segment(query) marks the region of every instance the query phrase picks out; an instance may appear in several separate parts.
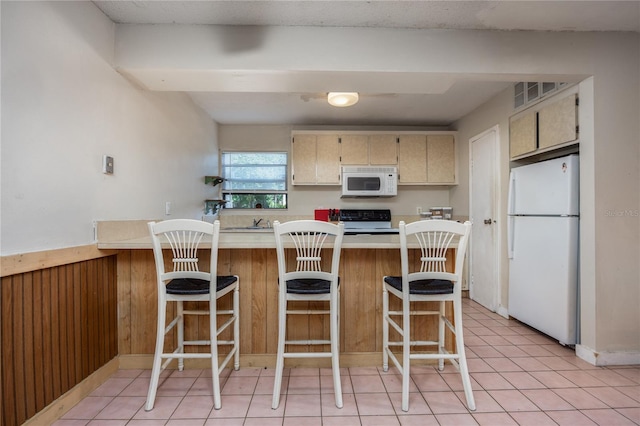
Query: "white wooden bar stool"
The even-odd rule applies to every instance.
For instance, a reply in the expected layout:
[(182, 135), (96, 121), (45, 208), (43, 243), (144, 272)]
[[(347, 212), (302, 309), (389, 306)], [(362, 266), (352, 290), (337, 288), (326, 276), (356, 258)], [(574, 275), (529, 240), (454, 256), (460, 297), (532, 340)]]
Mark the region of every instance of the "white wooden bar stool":
[[(272, 405), (273, 410), (279, 407), (284, 362), (286, 358), (298, 358), (331, 357), (335, 398), (335, 405), (341, 409), (343, 405), (339, 365), (339, 278), (338, 274), (344, 227), (343, 223), (336, 224), (312, 220), (301, 220), (281, 223), (274, 221), (273, 226), (275, 234), (279, 277), (278, 316), (278, 343), (276, 369)], [(329, 315), (330, 340), (286, 340), (287, 320), (289, 315)], [(330, 351), (316, 352), (286, 352), (286, 345), (330, 345)], [(328, 301), (328, 309), (314, 309), (313, 305), (309, 303), (309, 309), (288, 309), (288, 301)], [(289, 247), (295, 249), (295, 257), (286, 258), (286, 252)], [(330, 243), (333, 249), (326, 247), (324, 243)]]
[[(388, 371), (389, 357), (402, 375), (402, 411), (409, 411), (409, 399), (410, 361), (414, 359), (437, 359), (440, 371), (444, 368), (444, 359), (448, 360), (459, 369), (469, 410), (476, 410), (468, 370), (463, 339), (461, 289), (463, 266), (471, 228), (470, 222), (461, 223), (447, 220), (423, 220), (407, 224), (400, 222), (399, 227), (401, 258), (401, 276), (384, 276), (383, 281), (383, 370)], [(411, 315), (438, 315), (438, 341), (419, 340), (419, 334), (422, 330), (411, 330)], [(450, 353), (445, 347), (445, 325), (455, 336), (456, 353)], [(446, 272), (446, 255), (449, 248), (456, 248), (455, 272)], [(416, 243), (420, 250), (420, 258), (410, 263), (408, 244), (409, 238), (412, 243)], [(399, 298), (403, 308), (399, 311), (389, 311), (389, 294)], [(439, 311), (420, 310), (418, 302), (439, 302)], [(445, 317), (445, 303), (453, 302), (454, 325)], [(437, 346), (437, 353), (411, 352), (411, 348), (419, 347)], [(389, 341), (389, 325), (401, 336), (402, 341)], [(402, 363), (392, 350), (393, 346), (402, 348)], [(401, 315), (401, 321), (396, 320)]]
[[(178, 370), (183, 371), (185, 358), (211, 358), (214, 409), (221, 409), (220, 382), (220, 373), (233, 357), (235, 370), (239, 369), (239, 276), (217, 276), (218, 247), (220, 227), (219, 220), (212, 223), (186, 219), (176, 219), (157, 223), (153, 222), (148, 223), (153, 245), (157, 276), (158, 306), (156, 346), (150, 383), (145, 407), (147, 411), (153, 409), (161, 371), (165, 369), (173, 359), (178, 359)], [(209, 315), (209, 340), (184, 340), (184, 321), (186, 315)], [(198, 264), (198, 250), (207, 238), (211, 238), (209, 272), (200, 271)], [(165, 335), (175, 327), (177, 331), (177, 346), (172, 352), (164, 352)], [(217, 300), (232, 292), (232, 309), (224, 310), (217, 310)], [(183, 302), (208, 302), (207, 310), (184, 309)], [(187, 345), (210, 346), (210, 351), (205, 353), (195, 352), (184, 352)], [(167, 324), (167, 302), (175, 302), (177, 306), (175, 317)], [(218, 345), (232, 346), (222, 363), (218, 362)], [(232, 325), (233, 340), (218, 340), (218, 335)], [(218, 315), (226, 319), (222, 324), (218, 325)], [(170, 249), (163, 251), (163, 244)], [(205, 252), (204, 247), (200, 252)]]

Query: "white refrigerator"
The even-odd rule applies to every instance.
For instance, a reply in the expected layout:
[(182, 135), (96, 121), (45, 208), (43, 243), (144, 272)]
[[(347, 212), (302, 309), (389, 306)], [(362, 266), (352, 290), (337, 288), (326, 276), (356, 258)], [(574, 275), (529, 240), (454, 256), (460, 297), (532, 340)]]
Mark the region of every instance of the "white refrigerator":
[(509, 315), (556, 339), (562, 344), (571, 345), (578, 343), (579, 329), (579, 283), (578, 268), (579, 232), (579, 156), (574, 154), (567, 156), (511, 169), (508, 203)]

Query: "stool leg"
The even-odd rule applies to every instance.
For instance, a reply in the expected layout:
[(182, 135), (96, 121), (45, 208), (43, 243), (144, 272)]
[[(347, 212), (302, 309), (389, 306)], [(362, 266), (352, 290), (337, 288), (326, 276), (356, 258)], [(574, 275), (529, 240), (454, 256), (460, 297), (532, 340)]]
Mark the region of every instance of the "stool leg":
[[(445, 323), (446, 301), (440, 301), (439, 304), (438, 328), (438, 351), (440, 354), (444, 353), (445, 341)], [(444, 368), (444, 358), (438, 358), (438, 368), (441, 372)]]
[(456, 346), (456, 351), (459, 357), (459, 366), (465, 394), (469, 410), (475, 411), (476, 407), (469, 375), (464, 344), (462, 321), (462, 309), (461, 298), (454, 299), (454, 311)]
[(410, 370), (410, 339), (411, 335), (410, 326), (410, 302), (407, 296), (402, 300), (403, 308), (403, 315), (402, 337), (403, 341), (402, 348), (403, 353), (402, 370), (402, 411), (409, 411), (409, 392)]
[[(179, 352), (184, 354), (184, 310), (182, 301), (177, 301), (177, 309), (178, 321), (176, 325), (177, 327), (177, 336)], [(184, 366), (184, 358), (180, 357), (178, 360), (178, 370), (183, 372)]]
[(281, 295), (279, 302), (278, 317), (278, 340), (277, 357), (275, 373), (274, 386), (272, 404), (272, 409), (277, 409), (279, 405), (280, 399), (282, 379), (284, 364), (285, 338), (286, 338), (286, 315), (287, 303)]
[(166, 315), (166, 301), (162, 300), (158, 303), (157, 326), (157, 334), (156, 341), (153, 364), (150, 381), (147, 398), (145, 406), (145, 411), (149, 411), (153, 409), (161, 370), (162, 355), (164, 347), (164, 343)]
[(389, 294), (386, 288), (386, 285), (383, 279), (383, 292), (382, 296), (383, 310), (383, 322), (382, 326), (383, 338), (383, 343), (382, 352), (383, 358), (383, 371), (388, 372), (388, 363), (389, 357), (388, 353), (389, 341), (389, 325), (388, 321), (389, 309)]
[(234, 346), (233, 350), (235, 351), (234, 358), (234, 370), (239, 370), (240, 366), (240, 359), (239, 352), (240, 354), (239, 345), (240, 326), (239, 319), (239, 284), (240, 283), (236, 282), (236, 287), (233, 294), (233, 316), (235, 317), (234, 322)]
[(212, 385), (214, 401), (214, 409), (219, 410), (221, 407), (220, 382), (219, 373), (218, 352), (217, 333), (217, 306), (216, 308), (217, 301), (214, 294), (209, 302), (210, 306), (209, 311), (210, 315), (210, 343), (211, 359), (212, 381)]
[(343, 403), (339, 363), (339, 330), (338, 326), (339, 306), (338, 301), (340, 297), (336, 295), (333, 300), (330, 301), (330, 323), (332, 362), (333, 378), (334, 384), (335, 402), (337, 408), (343, 408)]

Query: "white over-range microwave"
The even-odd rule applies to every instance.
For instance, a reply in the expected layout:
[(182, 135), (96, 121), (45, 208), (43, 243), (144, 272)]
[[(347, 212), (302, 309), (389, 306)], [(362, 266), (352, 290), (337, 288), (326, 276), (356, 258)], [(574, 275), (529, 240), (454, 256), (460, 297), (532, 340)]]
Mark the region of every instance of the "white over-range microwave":
[(342, 166), (342, 197), (389, 197), (397, 195), (397, 184), (398, 180), (396, 167), (357, 166)]

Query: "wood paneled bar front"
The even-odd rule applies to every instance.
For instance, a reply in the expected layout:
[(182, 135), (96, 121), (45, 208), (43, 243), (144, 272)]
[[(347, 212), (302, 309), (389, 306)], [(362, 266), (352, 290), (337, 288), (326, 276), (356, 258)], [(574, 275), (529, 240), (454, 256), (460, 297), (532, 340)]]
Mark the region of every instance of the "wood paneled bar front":
[[(340, 269), (341, 304), (340, 309), (340, 345), (342, 366), (366, 366), (382, 365), (382, 277), (386, 275), (400, 275), (399, 237), (395, 235), (350, 235), (344, 237)], [(241, 365), (265, 367), (275, 365), (277, 339), (277, 289), (278, 275), (274, 236), (267, 232), (233, 232), (221, 234), (218, 258), (218, 275), (237, 274), (240, 278), (240, 313)], [(118, 344), (121, 368), (150, 368), (154, 346), (157, 309), (155, 264), (149, 237), (98, 243), (98, 248), (118, 250), (118, 307), (119, 317)], [(328, 319), (304, 317), (288, 325), (288, 335), (298, 339), (327, 339), (329, 327)], [(191, 338), (206, 339), (209, 330), (206, 319), (189, 319), (186, 325), (186, 332)], [(430, 340), (437, 337), (436, 317), (415, 319), (411, 329), (424, 333), (426, 329)], [(313, 359), (288, 360), (287, 366), (329, 366), (328, 359)], [(453, 271), (455, 250), (449, 250), (447, 268)], [(419, 251), (415, 248), (410, 255), (419, 262)], [(206, 265), (207, 259), (201, 258), (200, 262)], [(231, 301), (221, 300), (222, 305)], [(297, 350), (308, 350), (304, 347)]]

